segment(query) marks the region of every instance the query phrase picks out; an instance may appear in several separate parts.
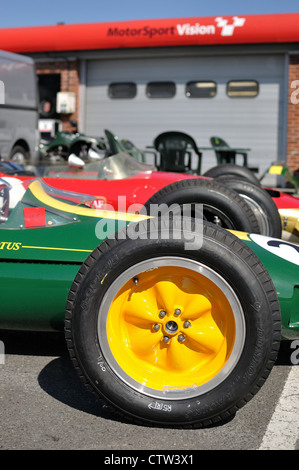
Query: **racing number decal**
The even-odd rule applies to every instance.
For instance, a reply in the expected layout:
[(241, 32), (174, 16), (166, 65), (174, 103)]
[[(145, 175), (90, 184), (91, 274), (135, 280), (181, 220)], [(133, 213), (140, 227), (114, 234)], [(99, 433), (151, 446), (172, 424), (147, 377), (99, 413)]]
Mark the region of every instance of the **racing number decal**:
[(296, 265), (299, 265), (299, 246), (295, 244), (289, 242), (260, 235), (254, 234), (250, 234), (250, 238), (258, 245), (275, 255), (283, 259)]

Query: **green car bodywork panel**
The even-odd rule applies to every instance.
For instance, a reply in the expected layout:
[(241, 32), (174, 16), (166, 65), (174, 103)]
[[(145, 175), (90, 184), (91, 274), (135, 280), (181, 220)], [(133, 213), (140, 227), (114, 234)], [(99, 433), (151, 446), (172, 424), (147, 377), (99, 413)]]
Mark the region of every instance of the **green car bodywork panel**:
[[(96, 210), (85, 206), (76, 205), (73, 201), (65, 201), (47, 193), (39, 180), (35, 180), (28, 188), (20, 201), (16, 205), (5, 223), (0, 224), (0, 288), (1, 296), (0, 329), (41, 330), (63, 330), (66, 302), (70, 288), (82, 263), (103, 240), (131, 222), (136, 222), (145, 218), (137, 215)], [(282, 322), (282, 334), (285, 339), (299, 338), (299, 247), (290, 243), (261, 236), (234, 232), (240, 238), (253, 250), (266, 267), (277, 290), (281, 308)]]
[[(37, 180), (29, 186), (21, 201), (15, 207), (5, 223), (0, 224), (0, 290), (1, 296), (0, 329), (59, 330), (63, 328), (63, 324), (67, 297), (72, 283), (82, 263), (88, 256), (103, 240), (132, 221), (144, 220), (144, 217), (98, 210), (87, 207), (81, 207), (73, 204), (68, 201), (64, 202), (46, 194), (40, 182)], [(44, 227), (26, 227), (25, 211), (29, 208), (34, 218), (34, 211), (41, 207), (45, 208), (43, 216)]]
[(270, 275), (277, 292), (281, 310), (282, 324), (282, 335), (284, 339), (288, 339), (299, 338), (299, 245), (291, 243), (281, 240), (254, 234), (242, 234), (236, 233), (254, 252), (262, 262)]

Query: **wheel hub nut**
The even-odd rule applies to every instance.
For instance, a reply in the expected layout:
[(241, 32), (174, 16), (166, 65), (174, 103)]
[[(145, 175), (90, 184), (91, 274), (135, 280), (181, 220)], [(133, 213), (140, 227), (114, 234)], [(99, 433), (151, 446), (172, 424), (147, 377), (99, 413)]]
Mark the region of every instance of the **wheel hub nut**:
[(176, 322), (174, 321), (168, 321), (165, 325), (165, 331), (166, 329), (167, 333), (172, 334), (172, 335), (176, 333), (178, 329), (178, 326)]
[(186, 338), (185, 337), (184, 335), (180, 334), (178, 337), (178, 341), (180, 342), (184, 342)]
[(166, 314), (167, 313), (163, 310), (162, 309), (159, 313), (159, 317), (162, 318), (164, 318)]

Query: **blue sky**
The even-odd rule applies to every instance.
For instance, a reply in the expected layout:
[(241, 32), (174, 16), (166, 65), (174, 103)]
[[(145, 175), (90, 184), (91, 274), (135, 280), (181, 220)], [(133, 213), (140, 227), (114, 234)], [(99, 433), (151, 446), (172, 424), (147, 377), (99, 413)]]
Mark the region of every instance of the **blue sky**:
[(81, 23), (115, 21), (142, 19), (165, 18), (210, 16), (221, 15), (235, 15), (299, 12), (298, 0), (289, 0), (284, 2), (276, 0), (251, 0), (242, 4), (239, 0), (225, 2), (218, 0), (209, 1), (205, 0), (151, 0), (147, 1), (141, 0), (57, 0), (44, 1), (28, 0), (12, 0), (2, 5), (0, 19), (0, 28), (11, 27), (45, 25), (52, 25), (58, 22), (73, 23)]

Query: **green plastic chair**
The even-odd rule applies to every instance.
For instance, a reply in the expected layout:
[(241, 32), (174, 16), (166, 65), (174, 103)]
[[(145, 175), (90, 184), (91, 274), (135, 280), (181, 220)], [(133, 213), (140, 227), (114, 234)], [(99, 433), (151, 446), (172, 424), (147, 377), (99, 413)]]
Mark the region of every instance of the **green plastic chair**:
[[(160, 162), (156, 162), (156, 166), (160, 171), (164, 171), (200, 174), (201, 168), (201, 162), (202, 154), (198, 150), (195, 141), (192, 137), (185, 133), (177, 131), (170, 131), (159, 134), (154, 140), (154, 147), (160, 155)], [(194, 172), (191, 167), (192, 163), (192, 153), (198, 156), (197, 168)]]
[(243, 158), (243, 166), (247, 167), (247, 152), (238, 151), (232, 150), (229, 146), (224, 140), (219, 137), (214, 136), (210, 138), (210, 142), (215, 151), (217, 162), (217, 164), (236, 164), (236, 156), (240, 154)]

